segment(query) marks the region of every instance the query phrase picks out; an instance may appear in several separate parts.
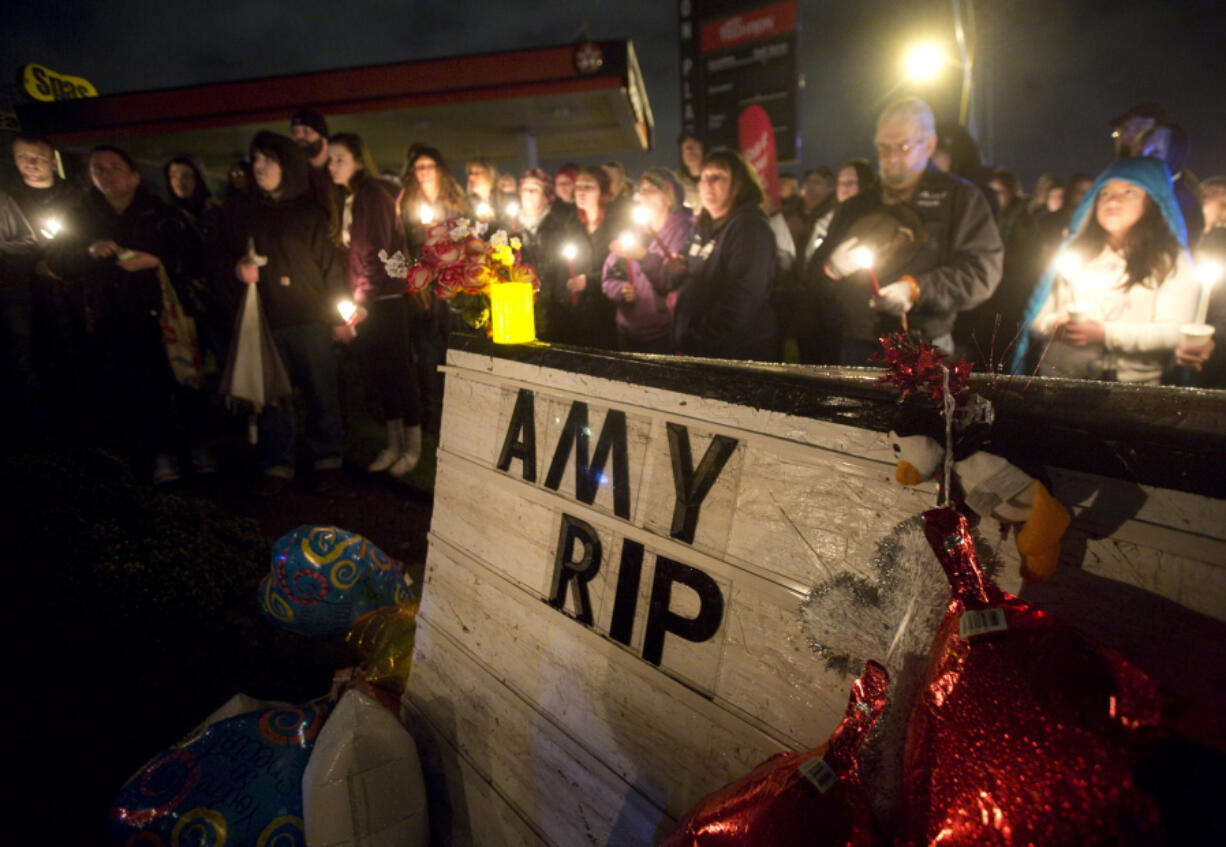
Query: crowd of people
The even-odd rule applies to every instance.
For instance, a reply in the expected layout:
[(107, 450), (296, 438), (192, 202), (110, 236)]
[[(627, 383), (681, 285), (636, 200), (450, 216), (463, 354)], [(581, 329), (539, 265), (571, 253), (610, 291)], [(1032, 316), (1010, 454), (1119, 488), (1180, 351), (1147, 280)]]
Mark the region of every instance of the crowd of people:
[[(99, 145), (87, 157), (88, 188), (64, 180), (50, 141), (20, 134), (11, 142), (18, 178), (0, 194), (0, 295), (4, 376), (11, 400), (6, 429), (15, 436), (86, 428), (147, 464), (155, 483), (213, 470), (219, 384), (233, 363), (238, 317), (253, 285), (292, 394), (253, 411), (262, 492), (272, 494), (293, 479), (300, 457), (308, 460), (316, 486), (326, 487), (340, 468), (344, 438), (337, 350), (357, 361), (362, 388), (386, 426), (386, 441), (368, 470), (403, 478), (420, 461), (423, 432), (440, 423), (442, 362), (454, 318), (430, 293), (411, 294), (385, 268), (379, 253), (419, 255), (431, 224), (464, 217), (516, 236), (541, 282), (535, 312), (539, 340), (629, 352), (845, 365), (866, 365), (884, 333), (903, 330), (949, 354), (965, 353), (979, 366), (1078, 378), (1226, 387), (1220, 346), (1188, 339), (1181, 328), (1190, 323), (1226, 324), (1226, 285), (1207, 290), (1202, 283), (1226, 262), (1226, 177), (1198, 181), (1185, 165), (1189, 143), (1179, 126), (1159, 104), (1142, 103), (1111, 121), (1114, 161), (1099, 174), (1042, 175), (1028, 197), (1015, 172), (984, 167), (971, 137), (960, 127), (939, 126), (925, 102), (908, 97), (887, 105), (877, 121), (874, 157), (779, 176), (776, 197), (739, 153), (681, 136), (676, 166), (650, 166), (635, 180), (619, 162), (505, 173), (483, 156), (466, 161), (460, 182), (440, 149), (414, 142), (397, 173), (381, 172), (359, 134), (329, 132), (325, 117), (307, 108), (292, 116), (288, 135), (262, 130), (230, 170), (220, 199), (198, 160), (182, 154), (164, 163), (162, 186), (145, 186), (137, 162), (119, 146)], [(337, 307), (355, 303), (358, 320)]]

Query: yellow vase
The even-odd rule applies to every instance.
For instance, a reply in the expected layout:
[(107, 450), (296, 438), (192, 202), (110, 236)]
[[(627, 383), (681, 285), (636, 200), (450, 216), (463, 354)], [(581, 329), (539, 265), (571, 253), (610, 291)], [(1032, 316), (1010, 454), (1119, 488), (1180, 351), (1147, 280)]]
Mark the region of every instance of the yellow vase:
[(533, 306), (533, 288), (531, 283), (506, 282), (491, 284), (490, 290), (492, 337), (496, 343), (510, 344), (525, 343), (535, 340), (535, 332)]

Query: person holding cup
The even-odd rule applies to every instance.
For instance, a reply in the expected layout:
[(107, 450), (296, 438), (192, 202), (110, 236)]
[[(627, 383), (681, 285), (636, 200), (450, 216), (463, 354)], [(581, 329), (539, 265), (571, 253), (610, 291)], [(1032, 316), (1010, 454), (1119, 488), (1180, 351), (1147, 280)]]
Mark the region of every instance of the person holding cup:
[(1040, 375), (1088, 379), (1114, 379), (1123, 382), (1159, 384), (1164, 368), (1183, 338), (1182, 327), (1195, 317), (1200, 286), (1187, 251), (1187, 231), (1172, 190), (1170, 173), (1160, 159), (1139, 158), (1116, 161), (1099, 176), (1073, 216), (1069, 237), (1039, 283), (1028, 305), (1025, 323), (1029, 328), (1014, 358), (1014, 371), (1020, 371), (1025, 360), (1028, 337), (1036, 351), (1043, 351), (1038, 368)]

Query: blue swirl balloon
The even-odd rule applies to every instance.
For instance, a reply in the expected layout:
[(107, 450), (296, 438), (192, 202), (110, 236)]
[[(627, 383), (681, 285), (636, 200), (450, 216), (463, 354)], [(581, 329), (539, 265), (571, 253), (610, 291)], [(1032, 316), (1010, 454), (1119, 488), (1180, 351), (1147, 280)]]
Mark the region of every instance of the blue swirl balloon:
[(397, 562), (362, 536), (336, 527), (303, 525), (281, 537), (273, 546), (270, 571), (260, 584), (259, 601), (264, 613), (292, 631), (311, 636), (341, 637), (348, 633), (357, 619), (376, 608), (406, 603), (413, 599), (413, 593)]
[(113, 803), (108, 826), (112, 845), (150, 845), (159, 843), (189, 847), (219, 847), (224, 844), (287, 847), (303, 845), (301, 778), (325, 715), (311, 706), (256, 711), (219, 721), (186, 742), (162, 753), (131, 778), (119, 791)]

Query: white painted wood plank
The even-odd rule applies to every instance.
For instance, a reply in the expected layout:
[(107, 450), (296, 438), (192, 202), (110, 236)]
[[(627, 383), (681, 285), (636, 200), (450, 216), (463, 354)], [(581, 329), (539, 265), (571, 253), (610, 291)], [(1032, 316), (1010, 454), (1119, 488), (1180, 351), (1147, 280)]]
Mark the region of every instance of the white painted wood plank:
[(447, 553), (445, 544), (433, 546), (424, 598), (436, 597), (422, 607), (435, 625), (461, 640), (505, 684), (539, 709), (632, 786), (638, 786), (647, 798), (674, 816), (682, 814), (701, 796), (750, 770), (765, 758), (788, 747), (717, 705), (652, 668), (636, 656), (552, 610), (541, 616), (539, 600), (516, 590), (458, 551)]
[[(613, 519), (547, 492), (519, 484), (449, 454), (440, 453), (433, 533), (524, 589), (539, 601), (547, 598), (551, 587), (555, 544), (562, 511), (588, 521), (599, 533), (607, 562), (589, 584), (597, 631), (608, 634), (622, 536), (631, 537), (647, 546), (632, 647), (641, 649), (654, 554), (659, 553), (707, 572), (724, 590), (726, 617), (716, 639), (692, 645), (675, 637), (666, 637), (661, 668), (694, 688), (708, 693), (735, 711), (754, 716), (792, 746), (805, 749), (821, 742), (837, 722), (845, 706), (847, 681), (826, 669), (823, 661), (804, 650), (780, 647), (787, 643), (804, 644), (797, 608), (811, 585), (782, 586), (758, 572), (743, 570), (683, 545)], [(684, 604), (694, 596), (688, 591), (677, 591), (672, 609), (679, 614), (690, 615), (694, 609)], [(571, 616), (578, 611), (569, 593), (563, 607)], [(533, 548), (531, 538), (548, 539), (549, 548)], [(481, 495), (479, 509), (474, 511), (478, 491)]]
[(796, 417), (687, 394), (484, 356), (459, 350), (448, 350), (448, 364), (443, 368), (450, 380), (452, 374), (465, 373), (469, 378), (528, 387), (548, 387), (548, 391), (572, 393), (583, 398), (596, 399), (605, 404), (633, 406), (656, 411), (673, 419), (678, 417), (704, 421), (708, 424), (755, 432), (856, 455), (863, 455), (876, 452), (880, 461), (890, 461), (891, 457), (882, 434), (852, 426)]
[(463, 762), (492, 787), (517, 817), (533, 824), (523, 828), (483, 791), (471, 792), (472, 777), (464, 779), (464, 804), (475, 844), (532, 843), (525, 830), (539, 829), (545, 842), (554, 845), (650, 844), (658, 831), (674, 821), (544, 716), (491, 675), (461, 644), (423, 615), (418, 618), (413, 666), (404, 697), (438, 734), (454, 746)]

